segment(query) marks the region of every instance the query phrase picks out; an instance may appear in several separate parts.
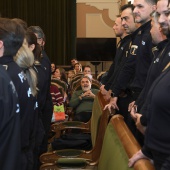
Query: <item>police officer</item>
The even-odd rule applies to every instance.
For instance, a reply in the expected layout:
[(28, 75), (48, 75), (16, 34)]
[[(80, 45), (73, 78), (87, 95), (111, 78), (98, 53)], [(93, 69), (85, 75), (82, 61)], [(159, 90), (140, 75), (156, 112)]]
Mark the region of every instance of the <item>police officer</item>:
[[(113, 98), (112, 98), (108, 107), (112, 107), (118, 110), (119, 110), (119, 106), (118, 108), (117, 103), (118, 98), (121, 93), (121, 91), (126, 89), (129, 85), (129, 88), (131, 100), (135, 100), (139, 95), (141, 91), (144, 86), (148, 70), (151, 63), (153, 57), (152, 52), (152, 44), (150, 32), (151, 26), (150, 19), (150, 15), (156, 8), (156, 2), (153, 0), (145, 1), (147, 0), (135, 0), (133, 6), (134, 4), (134, 8), (133, 12), (135, 20), (135, 22), (141, 25), (135, 32), (137, 33), (137, 34), (132, 41), (131, 46), (129, 52), (128, 58), (123, 68), (122, 68), (116, 83), (115, 84), (112, 90)], [(134, 124), (130, 116), (127, 113), (127, 120), (126, 122), (130, 129), (133, 133), (134, 134), (136, 133), (136, 129)], [(123, 16), (123, 11), (122, 13), (122, 25), (127, 19), (127, 18)]]
[(131, 36), (127, 34), (124, 28), (122, 27), (121, 18), (122, 17), (118, 16), (117, 17), (115, 21), (115, 25), (114, 23), (113, 29), (116, 35), (116, 37), (120, 37), (121, 40), (119, 42), (117, 46), (116, 55), (112, 64), (109, 69), (107, 76), (105, 76), (105, 78), (101, 80), (102, 85), (100, 89), (103, 95), (107, 93), (109, 90), (112, 84), (114, 84), (115, 79), (118, 74), (120, 69), (124, 63), (127, 58), (126, 56), (126, 52), (129, 47), (130, 39), (131, 41)]
[(11, 169), (16, 170), (20, 170), (20, 152), (21, 148), (20, 135), (20, 119), (19, 106), (17, 94), (15, 88), (15, 87), (9, 76), (3, 67), (0, 64), (0, 115), (1, 119), (0, 120), (0, 141), (1, 145), (0, 146), (0, 159), (1, 157), (0, 164), (1, 170), (6, 170)]
[(38, 80), (38, 86), (37, 84), (38, 89), (38, 93), (37, 97), (38, 103), (38, 119), (37, 126), (36, 141), (34, 151), (34, 169), (38, 169), (38, 166), (39, 162), (37, 162), (39, 159), (40, 153), (40, 147), (44, 138), (45, 132), (44, 125), (43, 127), (42, 120), (42, 114), (44, 106), (46, 102), (46, 98), (48, 91), (49, 81), (48, 83), (48, 78), (46, 75), (46, 71), (40, 62), (41, 58), (41, 52), (42, 50), (40, 46), (37, 42), (37, 38), (34, 33), (30, 30), (29, 29), (26, 33), (26, 41), (29, 48), (33, 53), (34, 55), (34, 70), (36, 71)]
[[(125, 49), (123, 53), (121, 54), (122, 56), (123, 57), (119, 56), (116, 58), (122, 58), (121, 62), (117, 62), (116, 65), (114, 75), (113, 73), (114, 78), (115, 79), (108, 81), (112, 83), (110, 87), (110, 91), (112, 91), (113, 88), (117, 81), (117, 79), (127, 59), (129, 49), (130, 45), (137, 33), (136, 29), (137, 29), (138, 26), (137, 25), (134, 21), (133, 12), (133, 5), (129, 4), (125, 4), (127, 5), (122, 6), (120, 10), (121, 10), (122, 14), (123, 22), (121, 23), (124, 29), (127, 34), (131, 34), (128, 37), (130, 37), (129, 40), (124, 49)], [(127, 113), (127, 107), (130, 101), (130, 97), (126, 95), (125, 90), (121, 90), (121, 94), (119, 95), (119, 99), (118, 104), (120, 109), (116, 111), (118, 112), (116, 113), (122, 114), (124, 117), (125, 123), (127, 120), (128, 111)], [(106, 105), (105, 109), (106, 108), (108, 107), (110, 109), (109, 105)], [(126, 38), (128, 36), (124, 37)], [(107, 89), (107, 84), (106, 87)]]
[[(157, 44), (157, 46), (153, 48), (154, 59), (153, 60), (149, 69), (146, 81), (145, 86), (142, 91), (140, 95), (136, 101), (134, 107), (138, 108), (136, 109), (132, 108), (131, 115), (136, 119), (137, 117), (133, 114), (135, 113), (134, 111), (140, 112), (141, 109), (144, 103), (147, 96), (149, 90), (151, 86), (154, 81), (162, 72), (170, 60), (169, 53), (170, 53), (168, 40), (164, 34), (163, 34), (161, 29), (160, 31), (160, 25), (157, 20), (158, 19), (157, 16), (156, 12), (152, 14), (152, 27), (151, 31), (152, 39), (153, 43)], [(142, 125), (146, 126), (146, 118), (144, 115), (140, 118)], [(144, 113), (145, 115), (145, 112)], [(138, 122), (137, 123), (138, 125)]]
[(4, 18), (0, 18), (0, 40), (1, 44), (0, 53), (1, 55), (0, 60), (0, 64), (5, 66), (6, 70), (13, 82), (15, 86), (18, 96), (20, 108), (21, 129), (21, 155), (22, 153), (21, 162), (21, 168), (22, 170), (29, 169), (27, 168), (32, 169), (33, 164), (32, 159), (32, 149), (31, 151), (32, 145), (32, 128), (33, 124), (30, 122), (33, 122), (36, 107), (37, 107), (36, 99), (32, 96), (30, 87), (29, 87), (24, 71), (14, 62), (13, 58), (14, 56), (22, 45), (24, 39), (25, 33), (25, 32), (22, 26), (15, 21), (8, 19)]
[(45, 35), (42, 29), (38, 26), (31, 26), (27, 29), (30, 30), (36, 35), (37, 39), (37, 43), (41, 46), (42, 50), (42, 57), (40, 61), (42, 67), (44, 68), (46, 77), (48, 82), (46, 83), (48, 84), (47, 87), (46, 99), (42, 109), (42, 120), (45, 131), (45, 133), (42, 145), (41, 144), (40, 154), (46, 152), (47, 152), (48, 139), (48, 135), (50, 130), (51, 121), (53, 112), (53, 107), (52, 100), (50, 92), (51, 76), (51, 63), (45, 51), (44, 52), (45, 39)]

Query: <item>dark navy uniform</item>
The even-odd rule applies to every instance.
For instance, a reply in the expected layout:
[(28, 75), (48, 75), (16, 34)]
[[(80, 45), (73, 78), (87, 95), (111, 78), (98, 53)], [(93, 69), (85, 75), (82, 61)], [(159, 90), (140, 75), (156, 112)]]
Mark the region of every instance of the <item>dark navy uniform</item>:
[[(161, 169), (162, 163), (166, 163), (167, 160), (169, 163), (170, 149), (170, 132), (169, 134), (167, 130), (170, 128), (170, 94), (169, 96), (170, 88), (170, 67), (169, 67), (155, 80), (151, 87), (147, 96), (146, 103), (147, 101), (147, 109), (145, 110), (147, 117), (147, 128), (145, 134), (145, 146), (150, 149), (151, 154), (152, 152), (154, 163), (156, 169)], [(170, 63), (167, 65), (170, 66)], [(170, 166), (169, 168), (166, 169), (170, 169)]]
[(168, 55), (170, 51), (168, 47), (169, 47), (167, 38), (166, 40), (163, 41), (159, 43), (156, 47), (152, 48), (152, 49), (154, 56), (153, 60), (149, 69), (145, 85), (140, 95), (136, 101), (137, 102), (135, 102), (138, 107), (138, 112), (140, 112), (140, 110), (145, 100), (149, 90), (152, 84), (156, 78), (160, 75), (162, 71), (165, 67), (169, 61), (170, 59), (169, 55)]
[[(119, 111), (123, 110), (124, 114), (124, 119), (126, 123), (134, 135), (136, 135), (136, 127), (134, 122), (130, 116), (128, 112), (128, 106), (130, 102), (136, 100), (143, 88), (146, 80), (148, 70), (150, 66), (151, 62), (153, 58), (152, 49), (152, 39), (150, 33), (151, 25), (150, 21), (149, 21), (137, 29), (132, 35), (132, 41), (130, 47), (129, 53), (126, 62), (121, 70), (119, 75), (118, 76), (117, 80), (112, 89), (112, 93), (113, 92), (115, 97), (119, 97), (120, 94), (121, 96), (122, 91), (126, 91), (127, 95), (127, 97), (122, 99), (120, 102), (118, 99), (118, 106), (120, 110)], [(122, 105), (122, 100), (127, 100), (123, 103)]]
[(22, 163), (21, 168), (22, 170), (29, 169), (27, 168), (32, 169), (33, 163), (33, 154), (32, 149), (34, 145), (35, 139), (35, 135), (34, 137), (35, 132), (34, 125), (35, 118), (37, 113), (36, 112), (37, 104), (36, 99), (32, 96), (31, 91), (24, 73), (18, 65), (13, 61), (13, 57), (11, 56), (4, 56), (0, 58), (0, 63), (1, 65), (5, 65), (7, 67), (7, 71), (15, 86), (18, 96), (20, 108), (21, 128), (21, 143), (22, 159)]
[(38, 84), (37, 83), (38, 93), (37, 97), (38, 105), (38, 117), (36, 125), (37, 126), (36, 141), (34, 151), (34, 169), (38, 169), (39, 163), (40, 149), (41, 149), (40, 147), (42, 144), (45, 134), (45, 129), (42, 120), (43, 113), (43, 109), (46, 103), (46, 99), (48, 91), (49, 81), (48, 83), (48, 78), (46, 74), (46, 71), (44, 67), (42, 67), (41, 63), (39, 61), (35, 61), (34, 64), (34, 70), (35, 70), (37, 74)]
[(146, 116), (145, 113), (146, 113), (145, 111), (147, 107), (147, 103), (144, 104), (147, 95), (150, 88), (152, 84), (155, 80), (162, 72), (163, 70), (169, 62), (170, 60), (170, 50), (169, 48), (170, 44), (167, 39), (158, 44), (157, 49), (159, 49), (155, 51), (156, 55), (153, 61), (149, 70), (147, 80), (144, 88), (141, 94), (136, 102), (136, 103), (138, 106), (138, 111), (140, 111), (141, 109), (142, 117), (140, 118), (142, 125), (146, 126), (147, 124)]
[(151, 62), (153, 58), (152, 49), (152, 41), (150, 33), (151, 26), (150, 21), (149, 21), (137, 29), (134, 33), (137, 34), (134, 38), (131, 45), (129, 52), (128, 58), (125, 64), (120, 73), (117, 81), (116, 84), (113, 89), (114, 95), (118, 97), (121, 92), (122, 88), (123, 90), (125, 89), (129, 86), (130, 91), (133, 96), (133, 100), (135, 100), (143, 89), (146, 79), (148, 70), (150, 66)]
[(21, 154), (20, 132), (20, 121), (19, 104), (17, 94), (13, 83), (4, 68), (0, 65), (0, 118), (0, 159), (0, 169), (3, 170), (21, 170), (20, 166)]
[(117, 47), (116, 54), (114, 61), (111, 66), (107, 75), (104, 82), (101, 82), (105, 85), (105, 89), (108, 91), (110, 89), (111, 85), (115, 83), (116, 79), (117, 76), (121, 68), (124, 64), (127, 58), (126, 54), (126, 51), (130, 50), (129, 49), (129, 44), (131, 40), (131, 36), (129, 35), (127, 35), (127, 36), (120, 40), (120, 42), (119, 42)]
[(45, 135), (43, 143), (41, 149), (41, 153), (46, 152), (47, 150), (48, 140), (48, 136), (50, 128), (53, 111), (53, 108), (52, 99), (50, 91), (51, 77), (51, 64), (49, 59), (46, 53), (44, 52), (46, 51), (42, 51), (42, 58), (40, 62), (42, 67), (45, 69), (45, 73), (47, 78), (47, 85), (48, 83), (46, 91), (47, 92), (46, 94), (46, 98), (45, 103), (42, 109), (42, 120), (44, 127), (45, 131)]
[(42, 68), (43, 66), (46, 72), (46, 76), (48, 79), (47, 78), (48, 87), (47, 91), (46, 102), (44, 106), (42, 115), (43, 123), (45, 128), (46, 134), (48, 134), (50, 129), (52, 115), (53, 113), (53, 108), (52, 99), (50, 91), (51, 77), (51, 63), (46, 53), (44, 52), (46, 51), (42, 51), (42, 56), (43, 56), (41, 61), (40, 62), (42, 66)]

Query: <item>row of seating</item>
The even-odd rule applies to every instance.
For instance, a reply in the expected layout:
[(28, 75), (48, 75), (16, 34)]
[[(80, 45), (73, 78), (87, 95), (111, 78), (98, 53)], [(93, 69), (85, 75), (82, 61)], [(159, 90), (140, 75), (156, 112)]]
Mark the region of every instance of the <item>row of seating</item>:
[[(90, 130), (93, 147), (93, 149), (89, 151), (81, 150), (72, 150), (74, 149), (54, 151), (41, 155), (40, 160), (43, 164), (40, 169), (45, 170), (70, 169), (79, 169), (83, 168), (87, 169), (110, 170), (128, 170), (132, 169), (137, 170), (154, 170), (154, 168), (150, 162), (146, 159), (142, 159), (136, 162), (134, 168), (128, 168), (128, 159), (139, 150), (140, 150), (140, 146), (126, 125), (121, 115), (114, 115), (111, 119), (109, 123), (109, 121), (111, 114), (106, 110), (105, 112), (103, 109), (106, 103), (103, 98), (102, 94), (99, 92), (94, 101), (92, 113), (92, 117), (90, 122), (85, 124), (76, 122), (66, 123), (62, 123), (58, 125), (52, 125), (52, 129), (56, 132), (59, 137), (61, 130), (65, 130), (65, 129), (82, 127), (85, 130)], [(113, 110), (112, 114), (116, 113)]]

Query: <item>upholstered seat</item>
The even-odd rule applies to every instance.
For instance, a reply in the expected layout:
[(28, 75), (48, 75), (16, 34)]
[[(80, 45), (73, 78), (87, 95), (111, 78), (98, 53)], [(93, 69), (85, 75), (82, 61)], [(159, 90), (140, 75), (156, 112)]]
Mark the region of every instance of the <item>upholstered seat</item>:
[[(80, 153), (79, 157), (88, 159), (92, 159), (92, 156), (96, 161), (99, 158), (102, 144), (104, 135), (108, 122), (110, 115), (111, 114), (107, 111), (103, 111), (103, 109), (106, 103), (103, 99), (103, 96), (99, 92), (94, 101), (92, 115), (90, 127), (91, 127), (91, 138), (93, 146), (93, 149), (89, 151), (83, 151), (85, 150), (79, 151), (79, 150), (77, 151), (69, 150), (69, 152), (73, 152), (75, 154), (71, 155), (69, 153), (69, 157), (75, 157), (76, 154), (76, 157), (78, 152)], [(43, 163), (54, 163), (62, 156), (60, 155), (58, 155), (58, 151), (53, 151), (53, 152), (42, 154), (40, 157), (40, 161)], [(65, 151), (65, 157), (68, 155), (68, 153), (67, 155), (68, 150), (63, 150), (64, 153)], [(61, 154), (64, 155), (63, 153)]]
[(94, 154), (92, 157), (82, 159), (78, 158), (60, 158), (54, 163), (49, 164), (45, 164), (41, 166), (41, 170), (52, 170), (67, 169), (71, 170), (76, 169), (76, 170), (81, 169), (86, 169), (105, 170), (154, 170), (154, 168), (150, 161), (146, 159), (141, 159), (139, 160), (135, 163), (133, 168), (129, 168), (128, 166), (128, 162), (129, 158), (133, 156), (139, 149), (140, 151), (140, 146), (128, 128), (124, 121), (122, 116), (120, 115), (116, 115), (111, 118), (111, 119), (109, 123), (105, 132), (101, 153), (99, 159), (96, 160)]

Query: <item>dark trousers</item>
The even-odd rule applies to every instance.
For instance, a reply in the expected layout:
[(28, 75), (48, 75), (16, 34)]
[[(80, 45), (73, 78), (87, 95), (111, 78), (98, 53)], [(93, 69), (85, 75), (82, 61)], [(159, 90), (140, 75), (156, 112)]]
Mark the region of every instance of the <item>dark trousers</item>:
[(128, 108), (129, 104), (132, 100), (132, 96), (130, 95), (125, 96), (127, 97), (119, 97), (118, 101), (117, 105), (118, 103), (119, 110), (115, 112), (118, 114), (121, 114), (124, 118), (124, 120), (127, 125), (133, 134), (134, 136), (136, 132), (136, 128), (135, 123), (131, 117), (129, 111), (128, 113)]
[[(147, 154), (148, 152), (149, 154), (149, 156), (152, 160), (153, 158), (155, 170), (170, 170), (170, 156), (169, 154), (165, 154), (158, 151), (153, 150), (147, 147), (145, 147), (144, 154), (148, 156)], [(147, 153), (145, 153), (146, 151)]]
[(89, 112), (82, 112), (75, 114), (73, 121), (74, 119), (74, 121), (78, 121), (85, 122), (85, 123), (89, 121), (91, 118), (92, 112), (91, 111)]
[(117, 114), (121, 114), (124, 118), (124, 120), (126, 124), (130, 130), (141, 146), (143, 146), (144, 142), (144, 137), (142, 133), (137, 129), (135, 123), (130, 114), (128, 111), (128, 107), (130, 103), (136, 99), (140, 93), (138, 92), (136, 93), (128, 93), (126, 97), (119, 97), (118, 102), (119, 111), (116, 111)]

